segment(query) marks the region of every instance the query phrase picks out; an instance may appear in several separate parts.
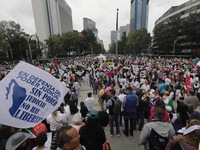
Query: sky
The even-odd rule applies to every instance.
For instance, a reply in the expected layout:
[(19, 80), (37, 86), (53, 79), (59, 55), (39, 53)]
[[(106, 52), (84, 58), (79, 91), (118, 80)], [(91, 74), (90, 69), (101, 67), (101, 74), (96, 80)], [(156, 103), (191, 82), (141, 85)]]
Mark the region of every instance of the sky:
[[(86, 17), (91, 19), (96, 22), (96, 26), (98, 29), (98, 35), (101, 40), (103, 40), (105, 49), (108, 50), (109, 45), (111, 40), (110, 39), (110, 31), (116, 29), (116, 17), (117, 7), (119, 10), (119, 27), (130, 23), (130, 0), (65, 0), (71, 8), (72, 10), (73, 29), (81, 32), (83, 29), (83, 18)], [(26, 32), (30, 34), (34, 34), (36, 33), (34, 20), (31, 2), (31, 0), (5, 0), (7, 1), (0, 0), (0, 21), (5, 20), (7, 21), (12, 20), (20, 24), (22, 29)], [(149, 7), (148, 31), (152, 34), (154, 26), (155, 21), (161, 16), (169, 9), (173, 6), (176, 6), (188, 1), (189, 0), (150, 0)]]

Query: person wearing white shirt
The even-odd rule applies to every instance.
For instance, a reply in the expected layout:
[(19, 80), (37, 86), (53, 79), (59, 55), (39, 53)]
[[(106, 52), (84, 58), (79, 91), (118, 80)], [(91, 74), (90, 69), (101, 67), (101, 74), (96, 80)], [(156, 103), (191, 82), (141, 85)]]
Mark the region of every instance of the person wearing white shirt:
[(149, 86), (148, 81), (143, 82), (146, 83), (141, 86), (141, 90), (145, 93), (147, 93), (150, 89), (150, 84)]
[[(123, 104), (125, 99), (126, 94), (125, 96), (124, 91), (124, 90), (121, 89), (120, 88), (118, 97), (119, 99), (122, 103)], [(122, 118), (123, 114), (122, 116), (123, 109), (123, 105), (121, 107), (121, 111), (119, 121), (120, 126), (122, 126)]]
[(95, 102), (94, 98), (90, 97), (92, 96), (92, 94), (90, 91), (88, 94), (88, 98), (85, 99), (85, 104), (88, 110), (89, 111), (93, 110), (94, 106), (94, 102)]

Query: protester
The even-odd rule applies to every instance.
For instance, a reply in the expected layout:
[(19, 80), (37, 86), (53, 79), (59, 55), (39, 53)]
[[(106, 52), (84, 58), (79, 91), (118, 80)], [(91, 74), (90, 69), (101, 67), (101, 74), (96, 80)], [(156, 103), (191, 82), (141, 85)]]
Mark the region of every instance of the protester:
[(106, 97), (105, 90), (104, 90), (102, 85), (99, 85), (99, 97), (98, 102), (100, 103), (101, 111), (104, 111), (104, 100), (106, 100)]
[(80, 102), (80, 111), (83, 119), (85, 122), (85, 118), (88, 112), (88, 110), (84, 103), (85, 102)]
[(48, 116), (46, 120), (49, 125), (50, 123), (50, 129), (52, 133), (52, 138), (54, 136), (57, 130), (58, 129), (63, 126), (64, 121), (63, 118), (63, 114), (62, 114), (58, 111), (56, 110), (58, 109), (55, 110)]
[(49, 150), (46, 146), (45, 148), (45, 143), (47, 140), (47, 134), (43, 132), (39, 133), (36, 137), (36, 141), (37, 147), (35, 147), (31, 150)]
[(110, 133), (111, 138), (114, 134), (114, 123), (115, 121), (116, 131), (117, 136), (120, 136), (119, 121), (119, 114), (117, 114), (113, 111), (114, 107), (114, 105), (117, 99), (115, 90), (109, 90), (108, 95), (110, 98), (107, 102), (106, 105), (107, 108), (109, 113), (109, 117)]
[(85, 100), (85, 104), (89, 112), (90, 111), (94, 108), (95, 99), (94, 101), (94, 98), (92, 97), (92, 93), (90, 92), (86, 95), (88, 96)]
[[(137, 95), (136, 95), (132, 93), (132, 89), (131, 88), (127, 88), (126, 90), (126, 94), (125, 99), (123, 105), (124, 109), (124, 113), (125, 129), (124, 128), (123, 133), (127, 136), (129, 136), (129, 132), (132, 137), (133, 135), (133, 130), (136, 129), (136, 107), (138, 104), (138, 99)], [(130, 125), (129, 124), (130, 122)], [(130, 127), (130, 130), (129, 128)]]
[(32, 135), (27, 133), (21, 132), (17, 132), (19, 133), (16, 133), (9, 137), (8, 141), (7, 139), (5, 150), (29, 150), (29, 142), (28, 140), (31, 136)]
[(199, 104), (199, 99), (195, 96), (194, 95), (194, 91), (190, 90), (188, 93), (188, 95), (184, 100), (183, 102), (187, 104), (191, 104), (193, 106), (193, 110), (197, 110), (195, 109), (199, 106), (200, 102)]
[(81, 127), (79, 132), (80, 134), (80, 143), (85, 146), (87, 150), (103, 150), (103, 144), (104, 144), (106, 140), (105, 133), (103, 128), (100, 124), (99, 122), (99, 118), (98, 111), (94, 110), (91, 110), (88, 116), (88, 118), (86, 122), (86, 125)]
[(183, 133), (183, 135), (177, 136), (176, 136), (170, 141), (169, 142), (167, 145), (165, 150), (197, 150), (199, 148), (200, 138), (200, 120), (197, 120), (193, 119), (195, 120), (190, 120), (188, 124), (187, 125), (186, 129)]
[[(144, 145), (145, 150), (154, 149), (165, 149), (165, 147), (167, 144), (168, 140), (170, 140), (175, 134), (174, 128), (173, 127), (170, 123), (166, 122), (163, 121), (165, 115), (165, 111), (163, 108), (157, 107), (154, 110), (154, 115), (155, 119), (154, 119), (150, 122), (146, 123), (143, 128), (139, 138), (139, 143), (142, 145)], [(160, 142), (155, 140), (156, 137), (150, 136), (152, 135), (156, 135), (154, 134), (158, 134), (160, 138), (164, 138), (160, 141), (163, 142), (164, 143), (157, 143)], [(156, 144), (160, 144), (163, 146), (159, 147), (155, 147), (159, 145)]]
[(58, 146), (56, 150), (76, 150), (74, 149), (79, 150), (86, 150), (86, 148), (80, 144), (80, 136), (76, 129), (71, 126), (64, 126), (62, 127), (58, 130), (56, 138), (57, 143), (57, 147)]

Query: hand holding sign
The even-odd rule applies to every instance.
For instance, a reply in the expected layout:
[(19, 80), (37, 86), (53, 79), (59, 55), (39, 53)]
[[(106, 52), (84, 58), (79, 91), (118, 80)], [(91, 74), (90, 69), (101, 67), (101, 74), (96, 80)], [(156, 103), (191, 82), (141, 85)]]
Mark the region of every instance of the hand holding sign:
[(63, 98), (67, 91), (66, 87), (64, 85), (51, 75), (43, 70), (24, 62), (20, 62), (0, 83), (0, 89), (1, 87), (0, 96), (1, 96), (0, 103), (1, 101), (0, 110), (0, 123), (11, 126), (19, 128), (27, 128), (32, 127), (36, 125), (44, 119), (53, 111), (59, 106), (63, 99)]

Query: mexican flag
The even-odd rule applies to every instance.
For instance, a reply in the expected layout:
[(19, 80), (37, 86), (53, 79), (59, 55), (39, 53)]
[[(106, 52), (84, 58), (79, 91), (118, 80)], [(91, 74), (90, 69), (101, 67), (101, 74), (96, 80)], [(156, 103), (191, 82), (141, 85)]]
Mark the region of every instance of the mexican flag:
[(170, 106), (173, 110), (173, 96), (169, 101), (167, 105), (168, 106)]
[(136, 56), (133, 57), (133, 62), (134, 62), (138, 61), (138, 57)]

